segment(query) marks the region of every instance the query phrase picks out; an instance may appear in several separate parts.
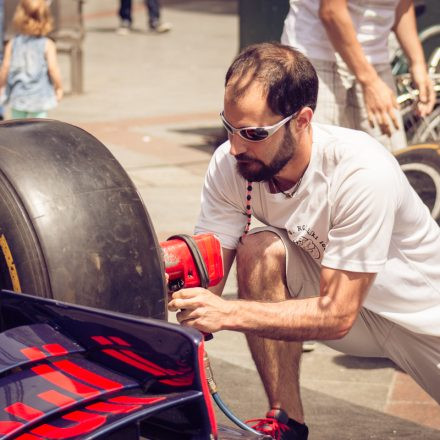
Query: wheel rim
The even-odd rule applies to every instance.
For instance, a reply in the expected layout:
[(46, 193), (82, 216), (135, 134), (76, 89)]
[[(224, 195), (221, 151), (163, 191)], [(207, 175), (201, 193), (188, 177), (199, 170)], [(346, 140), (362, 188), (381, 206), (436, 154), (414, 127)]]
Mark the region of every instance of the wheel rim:
[(418, 129), (422, 132), (418, 136), (418, 140), (421, 142), (436, 142), (440, 141), (440, 112), (432, 118), (430, 118), (429, 123), (425, 124), (423, 129)]
[(440, 174), (435, 168), (423, 163), (410, 163), (401, 165), (402, 170), (404, 171), (411, 185), (419, 195), (430, 210), (432, 216), (436, 221), (440, 214)]

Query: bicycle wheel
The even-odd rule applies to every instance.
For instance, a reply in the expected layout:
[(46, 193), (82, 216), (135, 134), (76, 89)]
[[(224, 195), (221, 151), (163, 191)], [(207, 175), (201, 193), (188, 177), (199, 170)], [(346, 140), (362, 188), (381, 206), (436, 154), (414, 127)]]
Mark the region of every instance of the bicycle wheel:
[(412, 138), (413, 142), (418, 143), (440, 143), (440, 107), (436, 107), (433, 112), (422, 120), (419, 124)]
[(440, 25), (436, 24), (438, 25), (433, 25), (427, 28), (420, 32), (419, 36), (424, 52), (426, 60), (429, 60), (436, 49), (440, 47)]
[(400, 106), (400, 111), (402, 118), (403, 124), (407, 139), (408, 144), (412, 144), (415, 143), (413, 139), (416, 132), (420, 123), (420, 118), (417, 114), (414, 108), (415, 104), (414, 100), (410, 97), (407, 101), (403, 102)]
[[(435, 77), (440, 78), (440, 47), (437, 47), (434, 51), (430, 56), (428, 60), (428, 71), (431, 76)], [(439, 79), (436, 80), (439, 81)]]
[(416, 108), (416, 98), (409, 93), (402, 93), (398, 98), (399, 105), (408, 144), (411, 145), (432, 142), (436, 143), (439, 139), (439, 127), (435, 125), (438, 124), (438, 113), (440, 110), (440, 83), (438, 82), (433, 86), (436, 93), (436, 100), (433, 112), (425, 118), (421, 118), (417, 113)]
[(439, 223), (440, 221), (440, 145), (430, 144), (420, 144), (395, 152), (395, 155), (401, 167), (408, 179), (410, 183), (422, 200), (428, 207), (434, 219)]
[(165, 285), (160, 250), (151, 222), (138, 193), (124, 170), (103, 144), (83, 130), (62, 122), (46, 120), (17, 120), (0, 123), (0, 288), (7, 289), (89, 306), (161, 319), (166, 318)]

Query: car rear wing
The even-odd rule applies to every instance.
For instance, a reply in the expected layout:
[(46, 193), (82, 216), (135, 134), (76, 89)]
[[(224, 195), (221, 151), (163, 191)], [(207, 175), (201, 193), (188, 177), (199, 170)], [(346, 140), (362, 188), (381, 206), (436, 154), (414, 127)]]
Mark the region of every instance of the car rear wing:
[(2, 290), (0, 299), (0, 439), (40, 440), (44, 439), (137, 439), (142, 436), (151, 439), (210, 439), (218, 437), (217, 427), (211, 399), (207, 388), (203, 364), (203, 338), (199, 332), (154, 319), (144, 319), (127, 315), (84, 307)]

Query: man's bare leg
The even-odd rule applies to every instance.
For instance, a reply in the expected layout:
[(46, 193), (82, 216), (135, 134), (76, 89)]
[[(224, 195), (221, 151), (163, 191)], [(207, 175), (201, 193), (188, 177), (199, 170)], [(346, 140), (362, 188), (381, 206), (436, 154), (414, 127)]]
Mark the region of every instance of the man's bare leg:
[[(272, 301), (280, 301), (290, 298), (286, 285), (285, 274), (285, 246), (276, 234), (269, 232), (261, 232), (244, 237), (237, 250), (237, 275), (239, 294), (240, 299)], [(299, 368), (302, 351), (301, 343), (272, 340), (253, 335), (247, 334), (247, 341), (259, 374), (264, 386), (269, 402), (270, 408), (282, 408), (293, 419), (300, 423), (304, 423), (304, 415), (300, 396), (299, 379)]]

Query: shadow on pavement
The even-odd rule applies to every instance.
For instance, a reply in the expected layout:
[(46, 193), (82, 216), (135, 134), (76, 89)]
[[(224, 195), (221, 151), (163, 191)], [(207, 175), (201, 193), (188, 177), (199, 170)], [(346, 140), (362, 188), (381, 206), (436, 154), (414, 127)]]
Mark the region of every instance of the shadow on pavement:
[(209, 127), (203, 126), (205, 127), (200, 127), (180, 128), (170, 129), (170, 131), (184, 135), (194, 135), (201, 136), (203, 141), (203, 145), (197, 144), (185, 144), (185, 146), (199, 150), (205, 151), (209, 151), (213, 153), (217, 147), (227, 140), (227, 135), (225, 129), (219, 126), (213, 126)]
[(349, 369), (361, 369), (368, 370), (384, 368), (394, 368), (397, 370), (401, 371), (391, 360), (383, 358), (371, 358), (352, 356), (342, 354), (334, 357), (334, 363)]
[[(93, 32), (105, 34), (107, 33), (114, 34), (117, 32), (117, 19), (115, 19), (115, 26), (107, 27), (93, 27), (87, 26), (86, 28), (86, 32), (88, 33)], [(135, 24), (130, 30), (130, 35), (137, 34), (141, 35), (142, 34), (155, 35), (159, 35), (158, 34), (151, 31), (144, 26), (144, 28), (142, 28), (139, 24), (138, 28)]]
[(238, 13), (238, 0), (190, 0), (192, 1), (184, 0), (162, 0), (161, 4), (163, 7), (196, 13), (207, 13), (227, 15), (234, 15)]
[[(439, 440), (439, 431), (390, 415), (324, 394), (303, 387), (301, 391), (306, 415), (306, 421), (310, 430), (309, 440), (365, 440), (369, 439), (386, 440), (410, 439), (415, 440)], [(210, 358), (218, 388), (219, 395), (234, 414), (242, 420), (259, 417), (263, 417), (267, 409), (266, 398), (260, 381), (256, 371), (238, 367), (218, 358)], [(216, 406), (216, 414), (220, 423), (230, 426), (235, 426), (231, 423)]]

